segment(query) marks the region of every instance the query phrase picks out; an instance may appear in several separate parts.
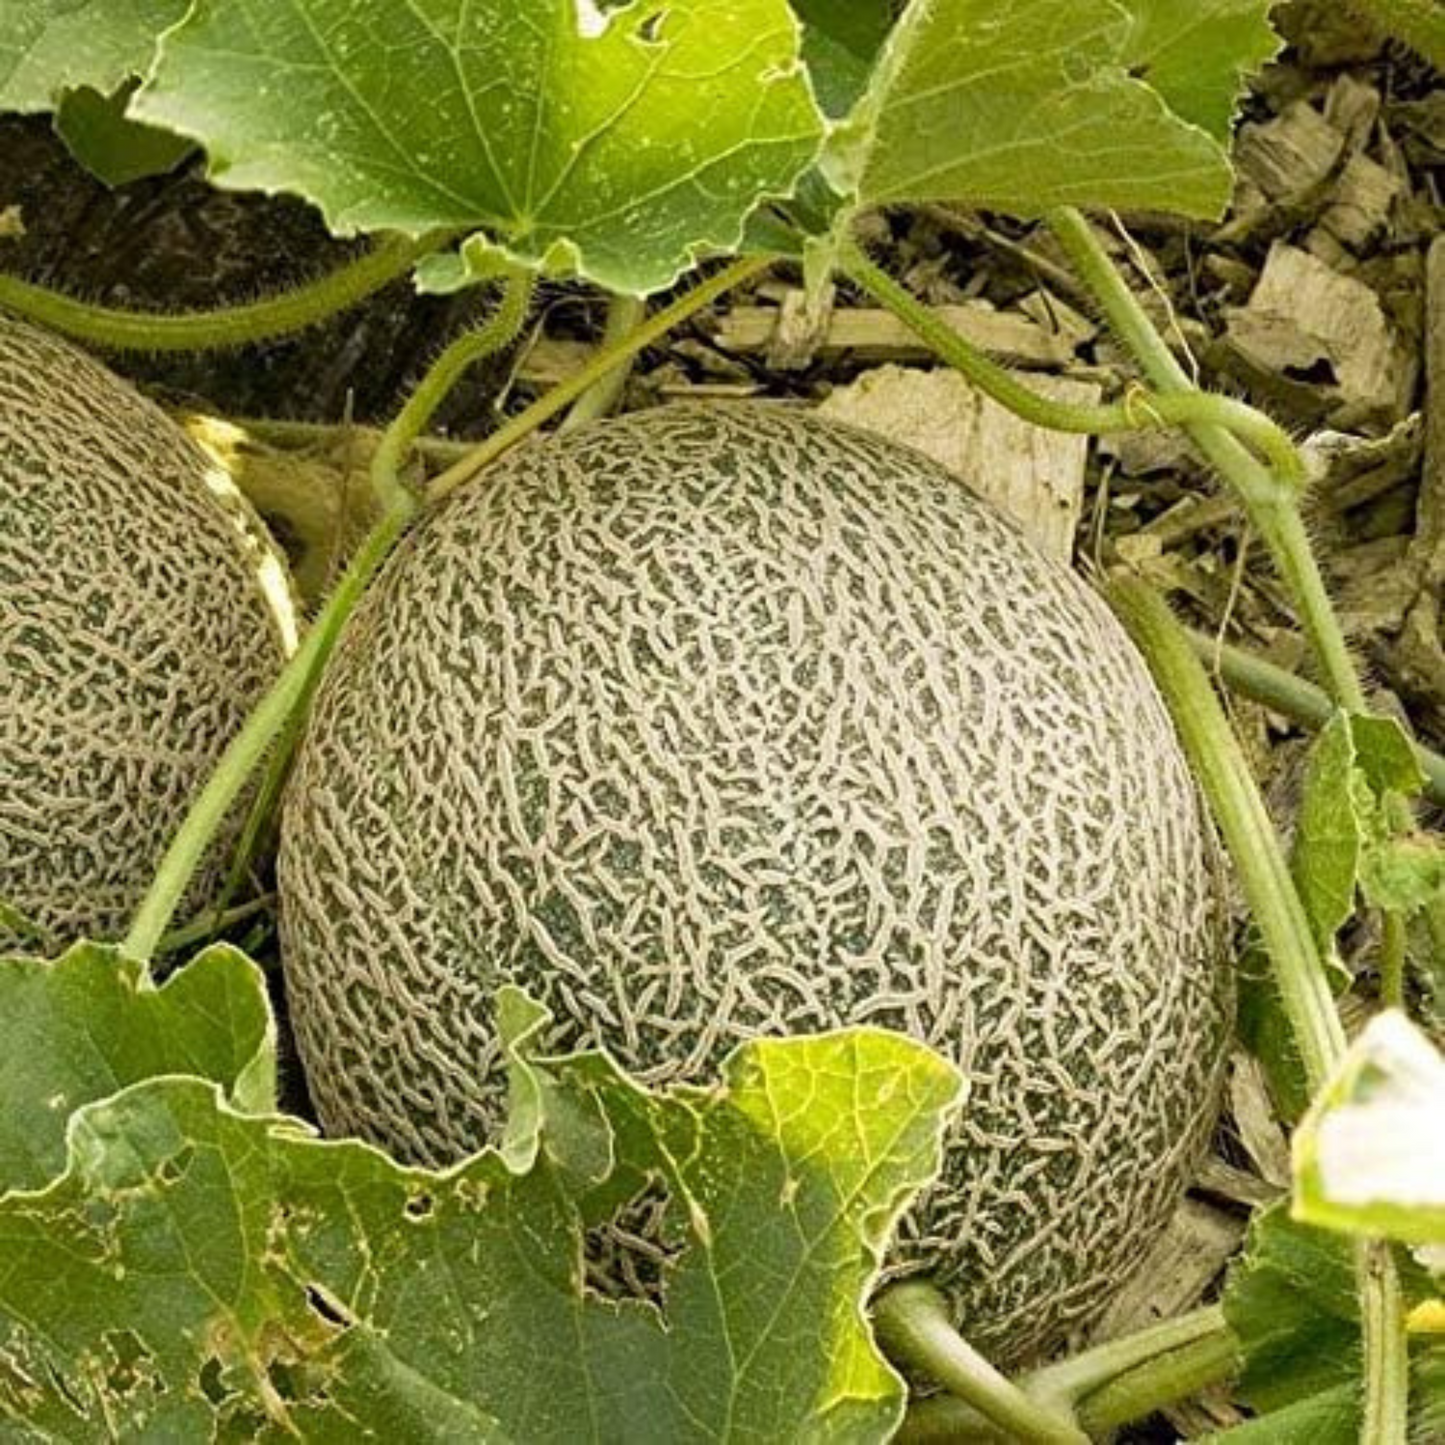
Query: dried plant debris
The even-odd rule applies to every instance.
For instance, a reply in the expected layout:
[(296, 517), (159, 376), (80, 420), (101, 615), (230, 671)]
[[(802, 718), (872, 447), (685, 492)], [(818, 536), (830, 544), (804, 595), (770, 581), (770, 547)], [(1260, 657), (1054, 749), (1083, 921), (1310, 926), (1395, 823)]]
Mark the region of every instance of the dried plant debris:
[(1226, 332), (1216, 357), (1220, 369), (1248, 385), (1251, 391), (1298, 421), (1369, 430), (1395, 423), (1406, 413), (1414, 396), (1418, 362), (1385, 314), (1373, 289), (1290, 244), (1275, 242), (1247, 306), (1228, 310)]

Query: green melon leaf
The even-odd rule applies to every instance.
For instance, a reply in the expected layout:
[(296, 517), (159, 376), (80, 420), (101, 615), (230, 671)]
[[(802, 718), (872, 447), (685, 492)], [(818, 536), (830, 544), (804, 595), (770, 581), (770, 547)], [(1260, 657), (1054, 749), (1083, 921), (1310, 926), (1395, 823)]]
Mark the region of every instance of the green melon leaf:
[(230, 188), (292, 191), (318, 204), (333, 231), (483, 229), (519, 263), (553, 268), (565, 265), (616, 291), (643, 292), (669, 285), (702, 251), (736, 248), (747, 216), (763, 195), (787, 193), (817, 153), (823, 125), (799, 56), (800, 30), (785, 0), (642, 0), (604, 8), (588, 0), (439, 0), (401, 7), (388, 0), (198, 0), (187, 20), (164, 38), (159, 61), (136, 101), (136, 115), (193, 137), (207, 148), (213, 180)]
[(1445, 1243), (1445, 1060), (1427, 1037), (1402, 1014), (1393, 1010), (1375, 1017), (1352, 1045), (1335, 1074), (1303, 1119), (1293, 1138), (1295, 1218), (1323, 1227), (1429, 1245)]
[(1363, 776), (1357, 769), (1357, 754), (1349, 715), (1337, 712), (1319, 733), (1311, 745), (1290, 866), (1317, 944), (1334, 969), (1336, 989), (1350, 982), (1335, 956), (1334, 941), (1339, 928), (1353, 915), (1361, 862), (1374, 801)]
[(185, 15), (189, 0), (22, 0), (4, 0), (0, 5), (0, 110), (35, 112), (53, 110), (66, 90), (88, 85), (105, 94), (113, 92), (131, 77), (144, 74), (153, 60), (158, 35)]
[[(732, 1056), (719, 1087), (647, 1093), (597, 1054), (541, 1064), (525, 1053), (537, 1019), (521, 1009), (509, 1020), (514, 1065), (548, 1081), (531, 1095), (539, 1148), (521, 1173), (491, 1150), (443, 1174), (403, 1168), (361, 1143), (318, 1141), (298, 1121), (240, 1115), (200, 1079), (152, 1079), (80, 1110), (70, 1124), (68, 1172), (44, 1191), (0, 1199), (0, 1418), (75, 1441), (123, 1438), (573, 1442), (579, 1438), (674, 1442), (750, 1439), (885, 1441), (902, 1415), (903, 1386), (874, 1348), (861, 1308), (893, 1221), (939, 1164), (941, 1135), (962, 1087), (956, 1070), (918, 1044), (869, 1029), (750, 1045)], [(662, 1304), (608, 1300), (584, 1285), (583, 1228), (609, 1190), (552, 1161), (553, 1104), (559, 1099), (605, 1120), (620, 1175), (664, 1186), (677, 1254), (661, 1273)]]
[(1426, 835), (1397, 835), (1389, 811), (1397, 800), (1419, 794), (1427, 783), (1402, 729), (1393, 720), (1336, 713), (1312, 744), (1291, 868), (1321, 950), (1331, 956), (1335, 934), (1354, 911), (1357, 889), (1371, 905), (1407, 914), (1417, 912), (1445, 889), (1445, 849)]
[[(1292, 872), (1313, 933), (1338, 991), (1352, 981), (1335, 953), (1336, 932), (1354, 915), (1360, 895), (1371, 905), (1414, 915), (1445, 899), (1445, 852), (1436, 840), (1424, 835), (1396, 836), (1388, 813), (1393, 800), (1419, 794), (1427, 783), (1404, 731), (1392, 720), (1339, 713), (1326, 723), (1311, 745), (1291, 861)], [(1283, 1008), (1261, 952), (1255, 946), (1246, 951), (1241, 973), (1240, 1028), (1242, 1039), (1266, 1067), (1276, 1104), (1287, 1119), (1299, 1119), (1309, 1102), (1302, 1067)]]
[(241, 1110), (268, 1111), (275, 1107), (275, 1030), (261, 973), (243, 954), (223, 944), (210, 947), (156, 988), (143, 966), (110, 946), (81, 943), (53, 962), (34, 959), (0, 959), (0, 1191), (38, 1188), (56, 1177), (66, 1166), (66, 1127), (72, 1112), (133, 1083), (163, 1074), (190, 1074), (219, 1084)]
[(865, 90), (878, 55), (895, 19), (895, 0), (789, 0), (803, 24), (803, 54), (821, 106), (829, 117), (846, 115)]
[(55, 128), (74, 158), (107, 186), (117, 187), (148, 176), (164, 174), (176, 168), (195, 148), (190, 141), (171, 132), (130, 120), (125, 113), (136, 84), (133, 80), (114, 93), (105, 96), (90, 86), (82, 86), (65, 94), (55, 115)]
[[(1267, 0), (1203, 0), (1189, 8), (1196, 30), (1188, 30), (1180, 0), (1037, 0), (1002, 8), (986, 0), (939, 0), (910, 6), (885, 46), (868, 90), (844, 125), (830, 139), (824, 163), (832, 182), (864, 205), (942, 199), (1034, 216), (1056, 205), (1148, 207), (1207, 217), (1223, 213), (1233, 181), (1220, 120), (1232, 112), (1241, 76), (1267, 49)], [(1158, 89), (1138, 77), (1157, 74)]]
[[(1361, 1425), (1361, 1346), (1352, 1241), (1291, 1219), (1283, 1202), (1258, 1213), (1251, 1223), (1244, 1257), (1231, 1266), (1223, 1301), (1226, 1317), (1239, 1342), (1244, 1364), (1237, 1395), (1262, 1418), (1210, 1438), (1233, 1445), (1358, 1445)], [(1421, 1334), (1411, 1337), (1411, 1428), (1418, 1433), (1440, 1408), (1434, 1392), (1445, 1358), (1445, 1337)], [(1409, 1303), (1429, 1299), (1435, 1294), (1428, 1276), (1400, 1256), (1402, 1285)]]
[(1269, 23), (1270, 4), (1252, 0), (1119, 0), (1133, 21), (1122, 56), (1130, 74), (1158, 92), (1175, 115), (1207, 131), (1217, 142), (1228, 144), (1234, 115), (1248, 76), (1272, 59), (1283, 43)]

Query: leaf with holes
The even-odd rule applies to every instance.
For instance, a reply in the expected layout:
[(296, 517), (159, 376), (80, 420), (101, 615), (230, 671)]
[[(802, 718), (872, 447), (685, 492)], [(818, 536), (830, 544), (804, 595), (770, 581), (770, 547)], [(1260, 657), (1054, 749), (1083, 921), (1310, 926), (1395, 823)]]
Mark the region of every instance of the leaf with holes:
[[(514, 997), (502, 1011), (519, 1109), (506, 1156), (492, 1150), (443, 1174), (403, 1168), (358, 1142), (320, 1142), (298, 1121), (238, 1114), (214, 1086), (195, 1079), (153, 1079), (78, 1111), (70, 1126), (68, 1172), (45, 1190), (0, 1199), (0, 1418), (71, 1441), (119, 1438), (356, 1440), (358, 1420), (375, 1439), (573, 1441), (580, 1437), (681, 1442), (727, 1438), (886, 1441), (902, 1418), (903, 1385), (873, 1347), (862, 1308), (894, 1220), (939, 1164), (942, 1134), (962, 1087), (957, 1071), (920, 1045), (873, 1030), (755, 1043), (733, 1055), (719, 1088), (646, 1092), (596, 1053), (547, 1062), (524, 1057), (539, 1011)], [(657, 1221), (644, 1241), (602, 1227), (641, 1189)]]
[(403, 6), (388, 0), (199, 0), (185, 22), (166, 37), (157, 67), (135, 103), (138, 116), (195, 138), (208, 150), (213, 178), (226, 187), (293, 191), (318, 204), (334, 232), (481, 230), (515, 259), (529, 266), (570, 267), (618, 291), (644, 292), (666, 286), (702, 252), (737, 247), (748, 214), (763, 196), (785, 194), (816, 155), (823, 125), (799, 57), (799, 30), (785, 0), (673, 0), (603, 8), (584, 0), (436, 0)]

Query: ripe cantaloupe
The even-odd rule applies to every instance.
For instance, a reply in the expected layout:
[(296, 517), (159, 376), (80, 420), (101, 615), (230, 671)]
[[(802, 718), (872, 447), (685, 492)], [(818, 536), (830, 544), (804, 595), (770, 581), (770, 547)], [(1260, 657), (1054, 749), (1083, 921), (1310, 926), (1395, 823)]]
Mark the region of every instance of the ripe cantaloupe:
[(319, 697), (286, 804), (281, 854), (284, 959), (297, 1040), (323, 1124), (437, 1165), (491, 1138), (504, 1104), (491, 1002), (501, 981), (519, 982), (556, 1012), (561, 1046), (603, 1045), (649, 1081), (707, 1079), (746, 1037), (866, 1023), (907, 1031), (959, 1062), (973, 1082), (941, 1183), (907, 1223), (894, 1263), (930, 1263), (977, 1341), (1007, 1360), (1038, 1352), (1101, 1305), (1170, 1216), (1213, 1122), (1231, 1015), (1217, 854), (1186, 766), (1142, 660), (1099, 600), (933, 462), (852, 429), (772, 408), (681, 406), (605, 422), (514, 455), (420, 524), (353, 618)]
[[(292, 626), (283, 565), (241, 496), (166, 415), (80, 350), (32, 327), (0, 315), (0, 836), (0, 899), (61, 942), (122, 933), (177, 826), (229, 740), (284, 662)], [(200, 907), (216, 889), (237, 829), (233, 825), (195, 881), (187, 903)], [(30, 932), (0, 924), (0, 951), (34, 947)]]

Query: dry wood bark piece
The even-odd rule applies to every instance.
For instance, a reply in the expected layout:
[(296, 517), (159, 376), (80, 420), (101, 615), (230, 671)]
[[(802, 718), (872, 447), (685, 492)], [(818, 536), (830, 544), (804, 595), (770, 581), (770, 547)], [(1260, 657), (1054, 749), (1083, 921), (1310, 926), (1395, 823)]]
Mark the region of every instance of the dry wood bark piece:
[(1232, 1060), (1229, 1088), (1230, 1111), (1242, 1145), (1261, 1178), (1278, 1189), (1289, 1189), (1292, 1179), (1290, 1149), (1286, 1134), (1277, 1119), (1262, 1067), (1254, 1057), (1239, 1051)]
[[(922, 371), (890, 366), (870, 371), (834, 393), (820, 408), (821, 414), (865, 428), (919, 450), (945, 466), (1015, 519), (1043, 552), (1067, 563), (1082, 506), (1088, 438), (1045, 430), (1026, 422), (976, 389), (957, 372), (945, 369)], [(1034, 376), (1028, 385), (1053, 399), (1080, 404), (1095, 404), (1101, 393), (1096, 385), (1058, 377)]]
[(1361, 153), (1350, 157), (1333, 187), (1329, 203), (1321, 215), (1321, 224), (1333, 237), (1355, 252), (1365, 251), (1387, 227), (1393, 205), (1403, 189), (1403, 182), (1393, 173)]
[(1175, 1316), (1197, 1306), (1243, 1240), (1246, 1226), (1242, 1218), (1192, 1197), (1185, 1198), (1162, 1238), (1146, 1255), (1134, 1275), (1122, 1286), (1091, 1337), (1102, 1343)]
[(1342, 136), (1347, 150), (1351, 153), (1362, 151), (1381, 109), (1381, 97), (1377, 88), (1346, 71), (1336, 78), (1325, 100), (1324, 117)]
[(1344, 137), (1311, 105), (1301, 100), (1289, 106), (1272, 121), (1242, 126), (1236, 148), (1236, 162), (1241, 174), (1270, 201), (1297, 205), (1313, 190), (1323, 185), (1338, 166), (1344, 150)]
[(1248, 306), (1226, 310), (1226, 334), (1216, 351), (1216, 363), (1301, 420), (1313, 423), (1326, 419), (1341, 431), (1391, 426), (1405, 414), (1413, 397), (1417, 370), (1416, 358), (1394, 333), (1374, 291), (1358, 279), (1342, 275), (1311, 254), (1283, 242), (1272, 247)]
[[(933, 307), (934, 315), (988, 354), (1006, 361), (1033, 367), (1057, 367), (1073, 359), (1072, 345), (1065, 336), (1051, 333), (1023, 316), (997, 311), (983, 302)], [(872, 308), (843, 308), (834, 311), (818, 344), (818, 354), (827, 360), (847, 351), (853, 359), (866, 363), (932, 359), (932, 352), (905, 324), (888, 311)], [(730, 352), (761, 353), (770, 350), (780, 318), (780, 308), (771, 306), (738, 306), (723, 314), (717, 335), (718, 343)]]
[(765, 363), (771, 370), (803, 370), (811, 365), (829, 333), (835, 289), (828, 281), (813, 298), (803, 288), (790, 288), (784, 293), (765, 353)]
[(1428, 698), (1435, 718), (1445, 725), (1445, 597), (1445, 238), (1435, 239), (1427, 258), (1426, 385), (1426, 434), (1424, 458), (1416, 510), (1416, 532), (1408, 557), (1418, 582), (1418, 592), (1407, 614), (1393, 659), (1401, 682), (1413, 694)]

